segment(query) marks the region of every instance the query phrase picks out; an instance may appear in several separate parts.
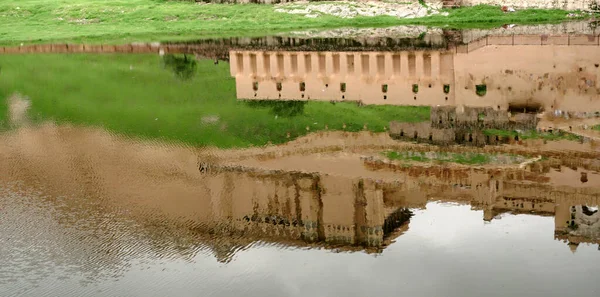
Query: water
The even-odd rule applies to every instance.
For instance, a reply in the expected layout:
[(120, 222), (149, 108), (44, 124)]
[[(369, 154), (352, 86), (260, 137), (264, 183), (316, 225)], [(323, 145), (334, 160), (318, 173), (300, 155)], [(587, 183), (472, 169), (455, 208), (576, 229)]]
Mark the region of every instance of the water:
[[(529, 215), (505, 215), (500, 219), (486, 224), (482, 219), (482, 211), (471, 210), (470, 206), (440, 202), (429, 202), (426, 210), (417, 210), (406, 231), (378, 256), (359, 253), (333, 252), (329, 250), (287, 246), (283, 243), (250, 242), (240, 238), (215, 237), (209, 240), (193, 234), (156, 234), (152, 227), (145, 227), (121, 218), (102, 218), (99, 213), (78, 222), (58, 219), (73, 215), (57, 209), (56, 205), (40, 202), (44, 199), (34, 193), (2, 193), (5, 206), (7, 201), (17, 214), (4, 212), (2, 219), (3, 236), (18, 237), (18, 241), (5, 241), (2, 248), (3, 275), (10, 273), (11, 277), (2, 277), (3, 295), (52, 296), (60, 295), (87, 296), (113, 296), (118, 295), (151, 296), (177, 295), (182, 296), (226, 296), (242, 294), (269, 296), (331, 296), (335, 295), (360, 296), (375, 294), (385, 296), (404, 294), (415, 296), (479, 296), (483, 293), (492, 296), (520, 295), (543, 296), (560, 296), (564, 295), (595, 296), (600, 289), (596, 281), (598, 253), (597, 247), (583, 244), (572, 254), (566, 243), (553, 239), (554, 225), (552, 217)], [(222, 248), (236, 251), (231, 262), (224, 264), (218, 261), (218, 253)]]
[[(483, 296), (599, 296), (600, 250), (600, 152), (595, 131), (587, 128), (600, 123), (595, 115), (597, 96), (597, 32), (588, 23), (512, 29), (521, 45), (498, 45), (507, 38), (513, 39), (510, 29), (455, 31), (411, 27), (292, 33), (294, 38), (277, 37), (204, 41), (187, 44), (78, 47), (59, 45), (13, 48), (0, 51), (41, 54), (0, 55), (0, 156), (0, 296)], [(512, 134), (501, 146), (430, 146), (391, 139), (389, 121), (398, 121), (426, 143), (463, 134), (478, 141), (479, 134), (465, 129), (518, 128), (536, 125), (544, 139), (516, 140)], [(520, 112), (516, 106), (528, 113), (561, 109), (560, 117), (518, 121), (505, 111)], [(471, 114), (427, 107), (477, 102), (487, 102)], [(469, 73), (486, 77), (487, 94), (481, 96), (467, 79)], [(393, 151), (399, 156), (428, 155), (425, 164), (409, 158), (391, 161), (384, 157)], [(507, 51), (519, 51), (521, 61), (506, 61)], [(523, 62), (528, 59), (548, 59), (549, 65), (541, 66)], [(348, 56), (357, 55), (355, 72), (350, 72)], [(419, 85), (417, 104), (413, 95), (413, 80)], [(542, 133), (542, 129), (562, 130), (562, 134)], [(475, 165), (465, 156), (482, 156)], [(403, 107), (403, 99), (421, 107)]]

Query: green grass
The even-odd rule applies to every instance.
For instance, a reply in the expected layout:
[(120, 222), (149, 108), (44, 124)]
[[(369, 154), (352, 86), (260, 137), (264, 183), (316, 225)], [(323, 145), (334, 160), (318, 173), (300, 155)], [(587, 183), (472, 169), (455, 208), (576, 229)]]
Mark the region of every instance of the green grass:
[(526, 158), (522, 156), (512, 155), (499, 155), (491, 154), (469, 153), (430, 152), (409, 152), (411, 151), (398, 152), (392, 151), (383, 153), (388, 159), (395, 160), (421, 162), (450, 163), (454, 163), (466, 165), (481, 165), (493, 163), (498, 163), (499, 158), (503, 158), (511, 164), (516, 164), (524, 161)]
[(510, 137), (514, 137), (518, 135), (520, 139), (524, 140), (529, 139), (541, 139), (550, 141), (561, 140), (580, 141), (581, 137), (574, 134), (562, 131), (559, 131), (555, 133), (541, 132), (541, 133), (534, 130), (526, 131), (519, 133), (517, 131), (503, 130), (492, 129), (488, 129), (483, 131), (485, 135), (493, 136)]
[(7, 101), (8, 100), (4, 99), (8, 97), (7, 89), (6, 91), (3, 87), (0, 91), (0, 132), (8, 127), (7, 115), (8, 115)]
[(597, 126), (593, 126), (592, 129), (598, 131), (600, 131), (600, 125), (595, 125)]
[(536, 131), (528, 131), (521, 136), (523, 140), (528, 139), (541, 139), (550, 141), (563, 140), (577, 141), (581, 140), (582, 137), (579, 136), (574, 134), (562, 131), (559, 131), (555, 133), (549, 133), (545, 132), (539, 133)]
[[(162, 59), (157, 55), (146, 55), (106, 54), (102, 55), (80, 54), (72, 55), (41, 54), (37, 55), (0, 55), (0, 66), (2, 70), (0, 83), (0, 120), (6, 117), (6, 100), (11, 94), (19, 93), (30, 98), (31, 104), (29, 115), (34, 123), (51, 120), (60, 123), (102, 127), (114, 132), (146, 138), (183, 142), (194, 145), (212, 145), (225, 148), (232, 147), (243, 147), (288, 141), (287, 132), (293, 138), (322, 129), (339, 130), (346, 124), (346, 131), (361, 131), (365, 123), (370, 131), (383, 132), (391, 120), (412, 122), (425, 121), (429, 119), (429, 107), (367, 106), (360, 107), (353, 103), (310, 102), (299, 108), (297, 103), (290, 106), (277, 103), (250, 103), (237, 100), (235, 96), (235, 80), (229, 75), (229, 63), (214, 64), (209, 60), (198, 61), (195, 71), (195, 75), (188, 80), (180, 80), (170, 68), (164, 68)], [(215, 116), (219, 118), (215, 124), (202, 121)], [(289, 113), (290, 107), (296, 112), (300, 110), (300, 114)]]
[(483, 131), (484, 135), (491, 136), (511, 137), (517, 136), (519, 134), (515, 131), (505, 130), (491, 129), (487, 129)]
[(436, 16), (414, 19), (400, 19), (386, 16), (346, 19), (330, 16), (321, 16), (314, 19), (301, 16), (275, 12), (273, 5), (241, 4), (234, 5), (220, 4), (201, 5), (185, 1), (134, 0), (1, 0), (0, 5), (0, 44), (13, 44), (23, 42), (35, 43), (44, 42), (101, 42), (118, 43), (134, 41), (156, 41), (190, 39), (205, 37), (251, 36), (302, 29), (353, 27), (374, 27), (413, 24), (442, 26), (447, 25), (454, 28), (469, 27), (493, 27), (508, 23), (522, 24), (548, 22), (558, 22), (566, 19), (568, 12), (560, 10), (525, 10), (512, 13), (502, 13), (498, 7), (486, 6), (467, 7), (449, 10), (450, 16)]

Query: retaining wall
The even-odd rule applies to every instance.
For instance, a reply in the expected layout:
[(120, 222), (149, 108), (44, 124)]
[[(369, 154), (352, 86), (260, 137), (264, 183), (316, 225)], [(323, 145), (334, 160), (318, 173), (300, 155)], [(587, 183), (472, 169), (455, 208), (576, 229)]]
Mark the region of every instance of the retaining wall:
[(488, 5), (512, 7), (517, 9), (532, 8), (554, 9), (575, 10), (590, 10), (589, 4), (596, 0), (560, 0), (562, 1), (554, 0), (458, 0), (457, 3), (462, 6), (472, 6), (484, 4)]

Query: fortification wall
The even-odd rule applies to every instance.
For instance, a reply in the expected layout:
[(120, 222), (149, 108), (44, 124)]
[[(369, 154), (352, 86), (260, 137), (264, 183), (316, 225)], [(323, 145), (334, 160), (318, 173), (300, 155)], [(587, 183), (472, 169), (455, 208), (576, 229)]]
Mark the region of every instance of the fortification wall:
[(600, 30), (595, 27), (599, 26), (593, 22), (585, 21), (579, 22), (565, 22), (557, 24), (545, 24), (527, 25), (505, 26), (499, 28), (487, 29), (465, 29), (458, 31), (461, 37), (462, 42), (466, 44), (487, 36), (538, 35), (538, 36), (547, 35), (561, 35), (563, 36), (567, 34), (580, 35), (598, 35)]
[(430, 117), (432, 128), (443, 129), (501, 129), (505, 130), (510, 129), (512, 130), (517, 129), (530, 130), (536, 128), (538, 119), (535, 114), (516, 114), (513, 118), (507, 110), (500, 110), (490, 107), (467, 107), (461, 106), (457, 107), (449, 106), (439, 106), (431, 108)]
[[(600, 110), (600, 87), (598, 81), (600, 74), (599, 60), (600, 56), (598, 45), (600, 41), (597, 36), (567, 37), (558, 44), (539, 45), (541, 40), (552, 42), (553, 37), (532, 37), (531, 44), (537, 42), (538, 46), (526, 45), (511, 46), (512, 37), (506, 37), (494, 37), (494, 44), (500, 44), (503, 38), (505, 46), (486, 46), (465, 54), (459, 52), (454, 58), (456, 99), (460, 98), (462, 105), (476, 107), (493, 107), (506, 110), (513, 107), (526, 107), (531, 109), (560, 110), (578, 112), (586, 112)], [(569, 41), (579, 43), (589, 41), (591, 45), (569, 45)], [(521, 42), (526, 42), (525, 37), (520, 36)]]
[(564, 0), (560, 1), (554, 0), (458, 0), (457, 3), (462, 6), (472, 6), (484, 4), (498, 6), (505, 6), (522, 9), (527, 8), (559, 9), (572, 10), (589, 10), (590, 3), (596, 0)]

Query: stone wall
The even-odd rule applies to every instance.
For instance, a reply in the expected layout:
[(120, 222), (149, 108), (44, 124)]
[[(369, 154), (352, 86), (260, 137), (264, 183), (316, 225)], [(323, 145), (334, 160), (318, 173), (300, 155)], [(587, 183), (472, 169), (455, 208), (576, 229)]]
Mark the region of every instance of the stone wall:
[(392, 121), (390, 125), (389, 135), (394, 139), (409, 141), (415, 141), (421, 143), (425, 143), (444, 146), (447, 145), (458, 144), (481, 147), (487, 145), (494, 145), (510, 143), (518, 140), (518, 138), (506, 136), (497, 136), (487, 135), (481, 130), (442, 128), (433, 128), (430, 123), (426, 122), (420, 123), (403, 123)]
[(423, 39), (407, 37), (395, 38), (364, 36), (360, 37), (336, 38), (312, 38), (275, 36), (259, 37), (236, 37), (224, 39), (207, 39), (184, 42), (144, 43), (137, 43), (116, 45), (108, 44), (38, 44), (15, 46), (0, 46), (0, 54), (63, 53), (175, 53), (198, 54), (209, 57), (218, 57), (224, 59), (229, 59), (229, 51), (234, 50), (250, 50), (273, 51), (289, 50), (318, 52), (329, 51), (347, 51), (352, 52), (375, 51), (397, 51), (415, 49), (444, 49), (448, 46), (444, 39), (436, 35)]
[[(573, 112), (587, 112), (600, 110), (598, 78), (600, 74), (599, 51), (600, 38), (596, 36), (531, 36), (518, 35), (514, 36), (491, 36), (483, 39), (483, 47), (478, 49), (470, 43), (468, 53), (458, 53), (454, 57), (455, 98), (460, 99), (460, 104), (473, 107), (493, 107), (506, 110), (516, 108), (542, 109), (547, 111), (558, 110)], [(481, 87), (485, 88), (482, 94), (477, 91)], [(493, 46), (485, 46), (486, 42)]]
[(509, 112), (486, 107), (480, 108), (445, 106), (439, 106), (435, 107), (431, 107), (430, 116), (430, 122), (412, 123), (402, 123), (394, 121), (390, 122), (390, 136), (395, 139), (410, 140), (440, 145), (461, 144), (479, 146), (500, 144), (518, 140), (518, 137), (507, 137), (487, 135), (483, 132), (486, 129), (513, 130), (519, 129), (524, 130), (531, 130), (536, 129), (538, 119), (535, 114), (520, 114), (511, 118)]
[(590, 3), (595, 0), (564, 0), (560, 1), (556, 0), (460, 0), (456, 1), (462, 6), (472, 6), (484, 4), (488, 5), (512, 7), (517, 9), (532, 8), (554, 9), (577, 10), (588, 10)]
[(517, 129), (528, 130), (536, 129), (537, 124), (537, 118), (535, 114), (519, 114), (511, 118), (510, 112), (503, 110), (499, 110), (489, 107), (463, 107), (441, 106), (431, 108), (430, 117), (432, 127), (440, 129), (490, 129), (513, 130)]
[(567, 34), (582, 35), (596, 35), (600, 34), (600, 30), (595, 23), (587, 21), (579, 21), (577, 22), (567, 22), (556, 24), (521, 25), (511, 26), (507, 25), (499, 28), (487, 29), (471, 29), (457, 30), (461, 36), (461, 41), (465, 44), (469, 43), (486, 36), (497, 36), (520, 35), (563, 35)]

